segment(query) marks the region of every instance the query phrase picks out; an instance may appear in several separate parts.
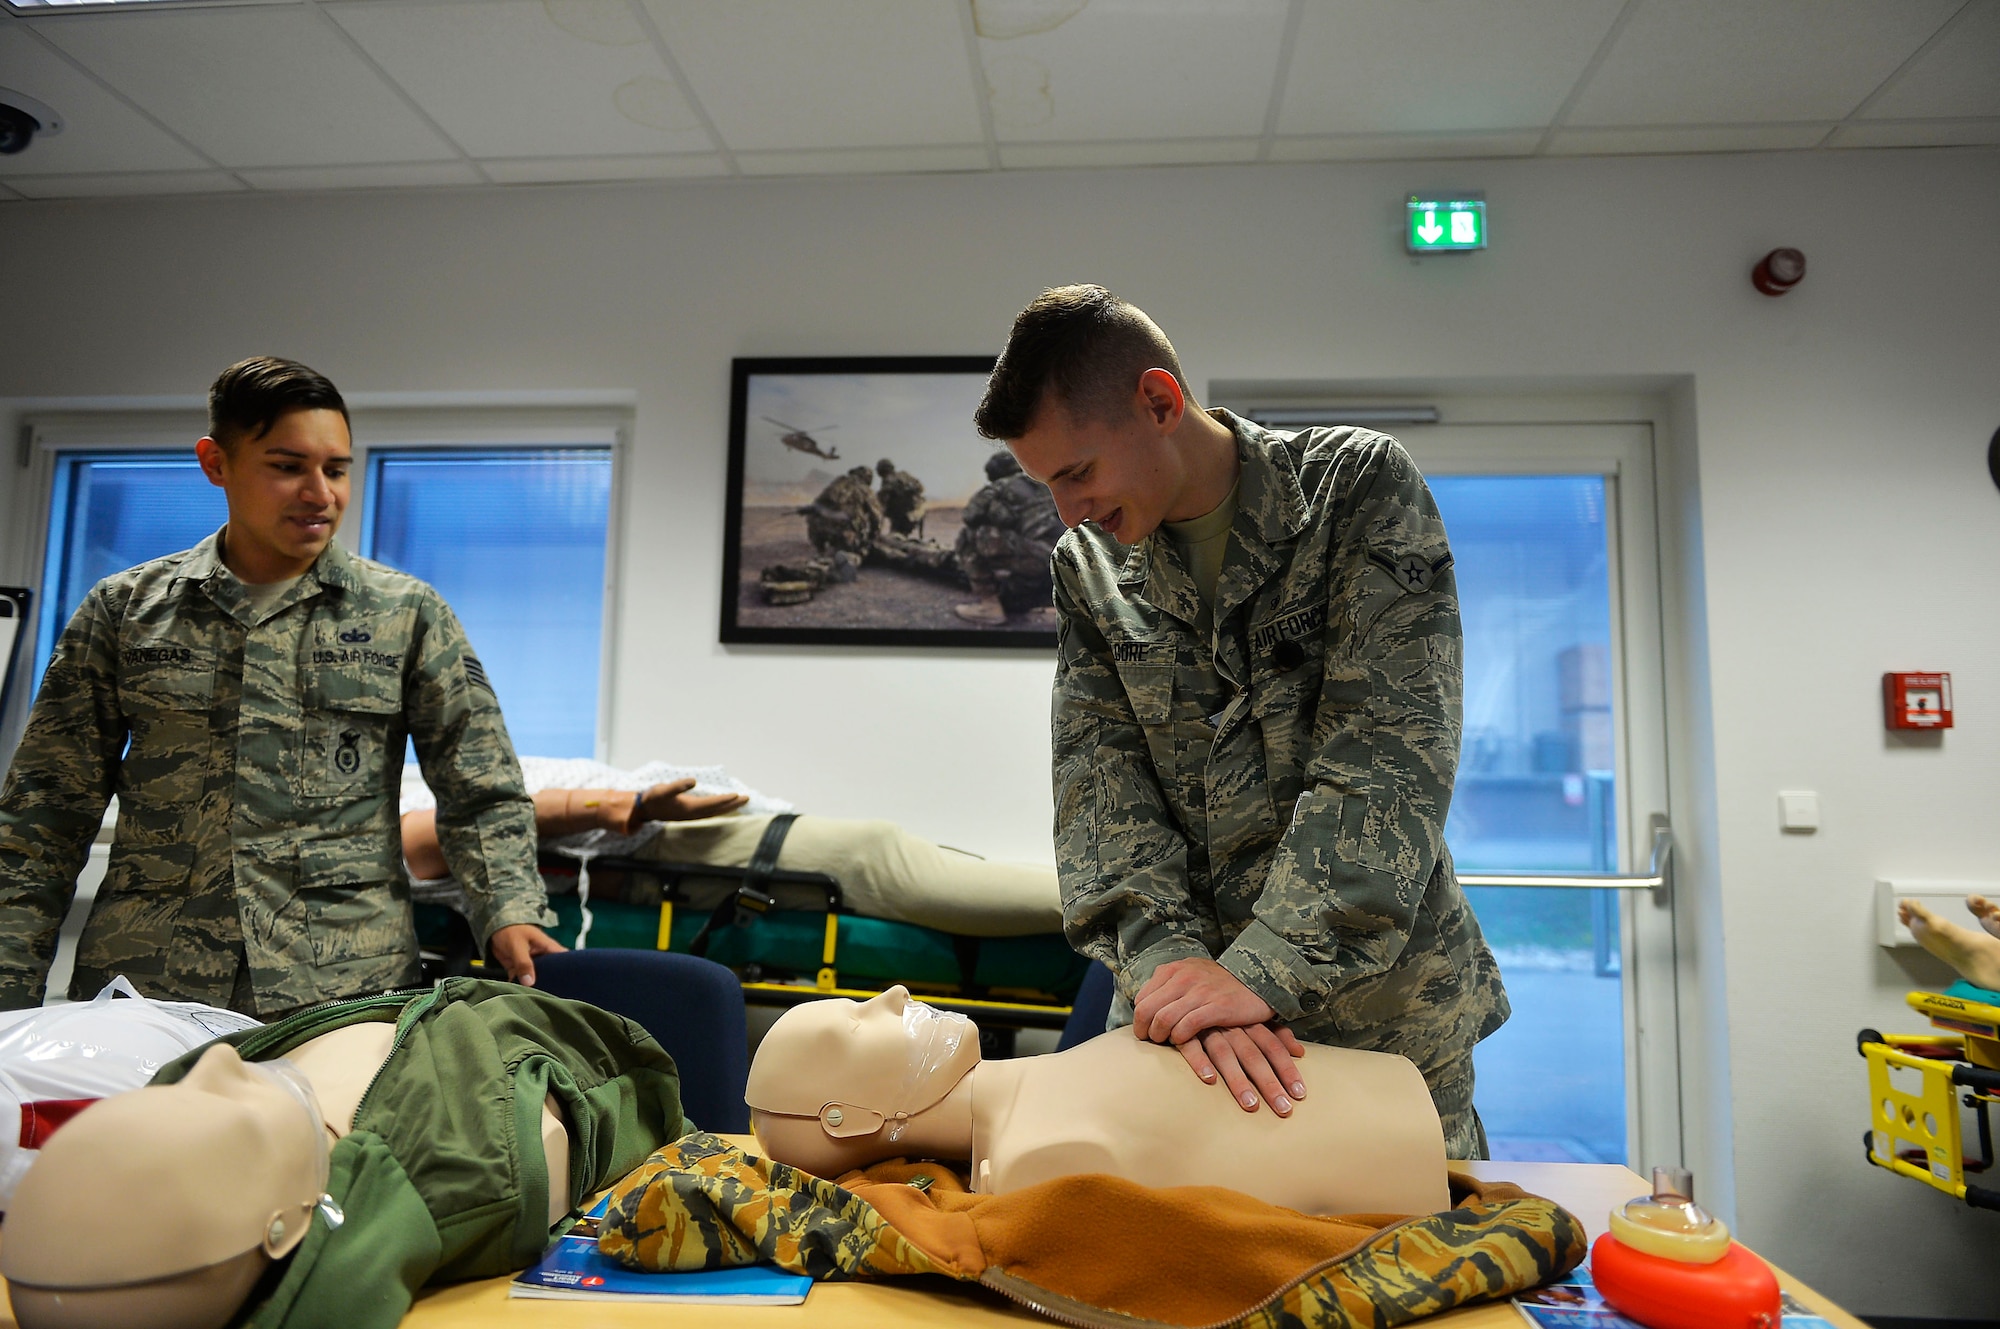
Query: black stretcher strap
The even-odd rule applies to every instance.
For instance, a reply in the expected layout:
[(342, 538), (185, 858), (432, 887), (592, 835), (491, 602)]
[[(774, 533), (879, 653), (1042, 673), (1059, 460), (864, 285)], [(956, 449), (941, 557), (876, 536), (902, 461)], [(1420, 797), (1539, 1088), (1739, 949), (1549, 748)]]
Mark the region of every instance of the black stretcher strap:
[(775, 899), (765, 888), (771, 884), (785, 839), (798, 814), (785, 813), (774, 815), (764, 832), (748, 866), (742, 884), (722, 899), (689, 943), (689, 953), (705, 957), (712, 934), (719, 928), (742, 921), (747, 923), (749, 914), (762, 915), (774, 905)]
[(792, 825), (797, 819), (797, 813), (781, 813), (773, 816), (761, 838), (748, 866), (746, 883), (760, 888), (768, 884), (777, 868), (781, 849)]

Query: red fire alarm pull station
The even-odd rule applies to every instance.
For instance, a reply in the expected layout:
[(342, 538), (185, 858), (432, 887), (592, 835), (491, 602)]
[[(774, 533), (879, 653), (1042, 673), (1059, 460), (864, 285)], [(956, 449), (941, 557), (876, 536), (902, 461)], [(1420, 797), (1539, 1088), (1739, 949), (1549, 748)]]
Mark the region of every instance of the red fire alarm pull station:
[(1922, 730), (1954, 727), (1950, 675), (1946, 673), (1892, 673), (1883, 674), (1883, 685), (1886, 726), (1892, 730)]

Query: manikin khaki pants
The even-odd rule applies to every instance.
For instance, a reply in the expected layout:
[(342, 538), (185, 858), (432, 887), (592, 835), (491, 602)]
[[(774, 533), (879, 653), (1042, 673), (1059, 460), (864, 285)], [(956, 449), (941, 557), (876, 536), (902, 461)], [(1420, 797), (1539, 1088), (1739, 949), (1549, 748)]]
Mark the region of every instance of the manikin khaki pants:
[[(1059, 891), (1054, 867), (984, 859), (927, 842), (886, 821), (844, 819), (802, 815), (793, 823), (780, 851), (780, 869), (827, 873), (840, 882), (848, 911), (862, 915), (910, 923), (961, 935), (994, 937), (1061, 932), (1062, 923)], [(732, 816), (664, 823), (639, 852), (641, 857), (732, 866), (748, 865), (771, 819), (767, 816)]]

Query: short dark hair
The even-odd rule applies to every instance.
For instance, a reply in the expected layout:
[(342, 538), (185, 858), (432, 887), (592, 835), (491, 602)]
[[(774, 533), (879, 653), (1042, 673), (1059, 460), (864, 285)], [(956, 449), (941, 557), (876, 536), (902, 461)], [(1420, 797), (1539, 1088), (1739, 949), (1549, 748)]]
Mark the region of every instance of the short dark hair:
[(1045, 397), (1051, 397), (1079, 417), (1112, 415), (1129, 400), (1140, 375), (1150, 368), (1164, 368), (1187, 390), (1177, 355), (1164, 334), (1143, 311), (1098, 285), (1071, 285), (1045, 290), (1018, 315), (973, 419), (976, 427), (987, 439), (1010, 440), (1025, 436)]
[(272, 357), (253, 357), (231, 365), (216, 378), (209, 391), (209, 435), (226, 447), (233, 447), (238, 441), (262, 438), (286, 412), (301, 409), (327, 409), (336, 411), (350, 424), (347, 408), (339, 391), (328, 379), (300, 362)]

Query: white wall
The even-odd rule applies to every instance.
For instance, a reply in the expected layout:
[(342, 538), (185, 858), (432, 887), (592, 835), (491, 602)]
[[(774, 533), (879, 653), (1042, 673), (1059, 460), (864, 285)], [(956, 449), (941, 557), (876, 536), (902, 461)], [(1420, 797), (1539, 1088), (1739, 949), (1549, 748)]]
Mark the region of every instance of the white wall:
[[(613, 759), (715, 760), (818, 813), (895, 817), (925, 834), (987, 853), (1049, 858), (1045, 657), (719, 647), (715, 639), (729, 357), (992, 352), (1016, 309), (1045, 283), (1099, 279), (1148, 308), (1172, 334), (1194, 379), (1488, 378), (1508, 383), (1674, 381), (1667, 490), (1677, 819), (1689, 839), (1683, 936), (1693, 1158), (1755, 1246), (1863, 1313), (1985, 1315), (2000, 1289), (1999, 1222), (1861, 1162), (1866, 1092), (1853, 1030), (1913, 1026), (1900, 994), (1944, 972), (1877, 951), (1869, 930), (1869, 882), (1878, 874), (2000, 879), (2000, 820), (1992, 815), (2000, 710), (1992, 570), (2000, 564), (2000, 498), (1984, 475), (1984, 442), (2000, 422), (2000, 271), (1990, 219), (2000, 213), (2000, 153), (1952, 152), (1161, 171), (0, 206), (0, 398), (191, 392), (234, 357), (264, 351), (304, 358), (354, 392), (546, 389), (637, 390)], [(1397, 202), (1410, 188), (1484, 187), (1492, 204), (1492, 252), (1414, 263), (1398, 251)], [(1887, 668), (1952, 670), (1961, 720), (1938, 747), (1895, 747), (1881, 735), (1877, 675)], [(1806, 283), (1780, 302), (1756, 295), (1745, 278), (1756, 256), (1782, 243), (1808, 252)], [(1820, 790), (1826, 827), (1812, 838), (1779, 835), (1775, 791)]]

